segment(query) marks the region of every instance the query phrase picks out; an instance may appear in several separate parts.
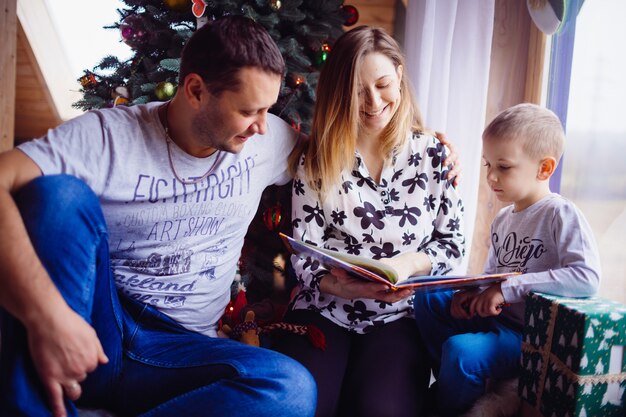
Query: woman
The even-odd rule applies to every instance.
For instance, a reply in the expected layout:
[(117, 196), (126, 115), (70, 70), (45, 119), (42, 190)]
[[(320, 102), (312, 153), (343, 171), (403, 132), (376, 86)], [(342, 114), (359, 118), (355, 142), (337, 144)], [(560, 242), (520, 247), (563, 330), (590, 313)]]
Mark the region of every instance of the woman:
[[(325, 248), (381, 260), (393, 266), (403, 279), (414, 275), (443, 274), (458, 265), (465, 249), (461, 225), (462, 204), (453, 186), (446, 180), (445, 147), (433, 137), (426, 134), (405, 73), (404, 59), (397, 43), (382, 30), (363, 26), (347, 32), (337, 40), (320, 74), (311, 136), (303, 155), (292, 157), (292, 169), (295, 173), (292, 202), (294, 237)], [(412, 315), (412, 289), (388, 292), (388, 286), (350, 277), (344, 271), (324, 269), (319, 263), (293, 257), (293, 264), (301, 286), (285, 319), (296, 324), (315, 324), (325, 333), (327, 344), (325, 351), (316, 349), (298, 336), (283, 335), (276, 342), (276, 349), (300, 361), (311, 371), (318, 385), (317, 416), (414, 416), (419, 414), (428, 381), (429, 369)]]

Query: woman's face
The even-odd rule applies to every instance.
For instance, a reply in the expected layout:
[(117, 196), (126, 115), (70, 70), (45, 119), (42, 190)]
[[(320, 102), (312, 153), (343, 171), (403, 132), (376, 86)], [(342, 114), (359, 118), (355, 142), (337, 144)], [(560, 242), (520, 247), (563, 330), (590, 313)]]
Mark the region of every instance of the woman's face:
[(374, 52), (365, 55), (359, 69), (360, 86), (358, 86), (359, 110), (363, 129), (370, 133), (380, 133), (387, 125), (397, 110), (401, 97), (400, 90), (402, 71), (401, 65), (396, 69), (392, 61), (381, 53)]

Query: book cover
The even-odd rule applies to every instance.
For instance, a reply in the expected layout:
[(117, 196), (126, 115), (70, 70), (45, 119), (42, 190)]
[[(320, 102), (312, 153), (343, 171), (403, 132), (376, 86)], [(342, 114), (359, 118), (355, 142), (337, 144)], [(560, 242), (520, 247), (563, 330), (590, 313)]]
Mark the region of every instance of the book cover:
[(511, 276), (520, 274), (518, 272), (495, 274), (471, 275), (448, 275), (414, 276), (398, 283), (398, 275), (392, 267), (378, 260), (352, 255), (317, 247), (313, 245), (290, 237), (280, 232), (281, 238), (291, 253), (304, 257), (308, 256), (317, 260), (327, 268), (340, 268), (345, 270), (353, 276), (362, 278), (367, 280), (385, 283), (393, 289), (397, 289), (410, 287), (416, 290), (431, 291), (457, 289), (488, 285), (505, 280)]

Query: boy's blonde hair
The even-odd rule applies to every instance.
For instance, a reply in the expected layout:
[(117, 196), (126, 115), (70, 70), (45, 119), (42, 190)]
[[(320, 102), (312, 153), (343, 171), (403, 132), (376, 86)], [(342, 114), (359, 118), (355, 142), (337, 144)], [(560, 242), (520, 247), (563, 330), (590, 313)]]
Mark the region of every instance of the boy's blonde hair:
[(547, 157), (554, 157), (558, 163), (563, 153), (565, 134), (559, 118), (550, 110), (531, 103), (522, 103), (509, 108), (498, 114), (485, 129), (482, 136), (484, 140), (491, 139), (511, 141), (522, 141), (522, 148), (526, 154), (532, 158), (540, 159)]
[[(372, 53), (379, 53), (390, 59), (396, 69), (400, 66), (404, 68), (400, 82), (400, 99), (398, 108), (381, 135), (380, 152), (386, 159), (390, 156), (394, 147), (399, 146), (408, 138), (412, 130), (423, 131), (423, 124), (419, 109), (415, 101), (407, 74), (404, 56), (398, 43), (382, 29), (365, 26), (361, 26), (344, 33), (334, 45), (333, 49), (321, 70), (317, 87), (315, 111), (313, 117), (311, 134), (304, 148), (304, 171), (310, 187), (324, 196), (340, 182), (342, 170), (353, 169), (357, 137), (360, 122), (358, 90), (359, 86), (358, 72), (366, 55)], [(298, 146), (290, 156), (290, 170), (293, 174), (297, 169), (303, 148)]]

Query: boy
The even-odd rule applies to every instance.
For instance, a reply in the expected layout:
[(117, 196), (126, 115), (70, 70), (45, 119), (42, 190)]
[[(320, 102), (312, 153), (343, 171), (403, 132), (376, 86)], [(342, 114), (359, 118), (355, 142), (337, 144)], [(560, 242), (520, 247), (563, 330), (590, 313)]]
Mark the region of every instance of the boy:
[(492, 244), (484, 273), (496, 273), (518, 271), (524, 274), (491, 286), (483, 291), (466, 291), (417, 294), (414, 305), (418, 327), (427, 345), (438, 387), (438, 412), (444, 415), (458, 415), (468, 409), (483, 394), (487, 378), (502, 379), (516, 377), (521, 353), (521, 336), (524, 317), (524, 297), (531, 291), (545, 292), (563, 296), (582, 297), (593, 295), (597, 289), (600, 273), (599, 259), (596, 244), (589, 225), (574, 204), (549, 190), (549, 179), (554, 172), (563, 151), (564, 131), (557, 116), (551, 111), (532, 104), (520, 104), (503, 111), (488, 125), (483, 134), (483, 156), (487, 170), (487, 181), (499, 200), (512, 203), (499, 212), (491, 226)]

